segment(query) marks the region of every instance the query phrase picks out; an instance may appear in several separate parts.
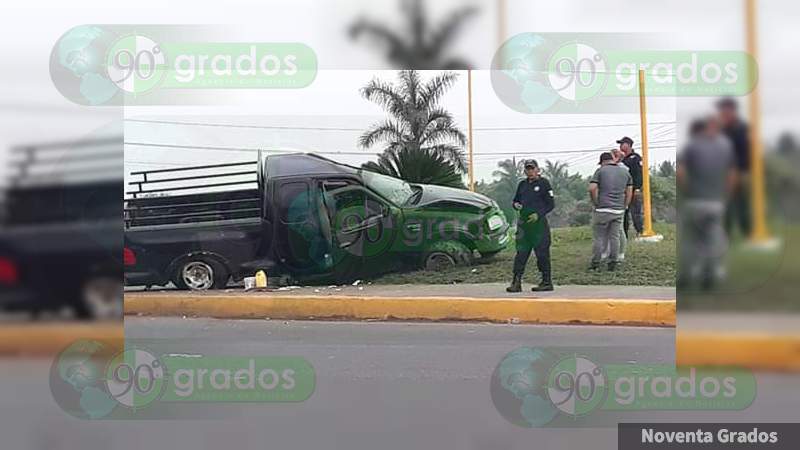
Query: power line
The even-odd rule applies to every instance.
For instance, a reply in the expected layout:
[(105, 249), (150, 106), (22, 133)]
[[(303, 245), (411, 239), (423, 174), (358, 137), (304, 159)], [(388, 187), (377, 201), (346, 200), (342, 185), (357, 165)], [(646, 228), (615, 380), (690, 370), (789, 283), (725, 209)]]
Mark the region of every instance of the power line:
[[(256, 152), (260, 151), (266, 153), (292, 153), (301, 151), (287, 150), (274, 150), (254, 148), (238, 147), (229, 147), (207, 146), (189, 145), (167, 144), (136, 142), (124, 142), (125, 145), (148, 147), (185, 149), (194, 150), (232, 151), (245, 152)], [(359, 156), (376, 156), (380, 153), (353, 152), (335, 151), (312, 152), (312, 153), (323, 154), (333, 154)]]
[[(362, 128), (329, 127), (289, 126), (257, 125), (211, 123), (162, 120), (138, 119), (124, 119), (128, 122), (145, 123), (166, 124), (188, 126), (197, 126), (231, 128), (260, 129), (291, 130), (331, 131), (348, 132), (361, 132), (366, 131)], [(613, 124), (599, 124), (567, 125), (519, 127), (476, 127), (472, 130), (479, 131), (514, 131), (568, 129), (595, 128), (620, 127), (638, 126), (638, 123), (615, 123)], [(651, 125), (664, 125), (675, 124), (678, 122), (673, 121), (671, 122), (652, 122)]]
[[(125, 142), (126, 145), (161, 148), (170, 148), (194, 150), (230, 151), (247, 152), (258, 152), (259, 150), (266, 153), (290, 153), (294, 151), (280, 150), (270, 150), (254, 148), (205, 146), (149, 143), (137, 142)], [(574, 154), (587, 153), (601, 151), (603, 147), (599, 148), (587, 149), (547, 150), (527, 150), (500, 152), (475, 152), (476, 155), (499, 155), (497, 156), (508, 155), (545, 154)], [(381, 153), (352, 152), (342, 151), (315, 151), (310, 153), (357, 156), (377, 156)], [(674, 146), (664, 145), (666, 146), (650, 146), (651, 149), (670, 148), (674, 148)]]
[[(619, 123), (617, 124), (596, 124), (576, 125), (554, 126), (526, 127), (493, 127), (475, 128), (475, 130), (482, 131), (515, 131), (538, 130), (570, 129), (595, 128), (625, 127), (634, 126), (639, 126), (639, 123)], [(654, 122), (650, 125), (665, 125), (674, 124), (677, 122)]]
[(167, 124), (190, 126), (223, 127), (228, 128), (268, 129), (287, 130), (303, 130), (326, 131), (365, 131), (360, 128), (323, 127), (312, 127), (302, 126), (298, 127), (286, 126), (249, 125), (241, 124), (225, 124), (215, 123), (193, 122), (159, 120), (137, 119), (125, 119), (125, 121), (130, 122), (144, 123)]

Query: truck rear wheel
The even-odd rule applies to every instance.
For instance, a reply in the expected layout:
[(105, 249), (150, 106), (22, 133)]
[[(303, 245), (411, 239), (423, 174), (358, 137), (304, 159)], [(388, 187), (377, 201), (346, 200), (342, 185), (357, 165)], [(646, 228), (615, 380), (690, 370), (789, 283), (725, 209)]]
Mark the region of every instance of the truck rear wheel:
[(122, 317), (123, 307), (123, 284), (121, 276), (101, 275), (89, 277), (83, 284), (77, 300), (73, 306), (76, 317), (83, 319), (118, 319)]
[(229, 275), (227, 269), (219, 262), (211, 258), (198, 257), (186, 259), (179, 264), (174, 277), (173, 281), (177, 287), (181, 289), (202, 291), (212, 289), (221, 289), (227, 286)]

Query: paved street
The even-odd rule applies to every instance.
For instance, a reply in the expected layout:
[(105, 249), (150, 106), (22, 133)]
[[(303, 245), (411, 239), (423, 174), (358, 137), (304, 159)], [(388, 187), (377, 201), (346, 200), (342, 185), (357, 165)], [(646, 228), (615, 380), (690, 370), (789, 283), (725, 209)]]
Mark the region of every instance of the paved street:
[(504, 420), (494, 408), (490, 395), (490, 378), (493, 370), (506, 353), (520, 346), (640, 346), (640, 351), (624, 356), (642, 361), (672, 363), (674, 356), (674, 330), (660, 328), (451, 324), (302, 322), (127, 317), (125, 338), (189, 338), (193, 351), (228, 352), (245, 355), (300, 355), (316, 368), (316, 391), (305, 403), (234, 406), (226, 411), (228, 419), (211, 421), (115, 422), (96, 423), (77, 420), (62, 413), (49, 397), (46, 374), (48, 362), (1, 361), (2, 367), (11, 367), (12, 382), (0, 383), (0, 396), (11, 399), (0, 422), (8, 448), (30, 448), (23, 445), (28, 438), (38, 445), (31, 448), (72, 449), (192, 448), (291, 449), (335, 448), (347, 449), (484, 448), (572, 448), (594, 442), (593, 448), (614, 448), (616, 431), (612, 429), (590, 430), (532, 430), (520, 428)]
[[(415, 448), (458, 449), (616, 449), (616, 427), (578, 429), (526, 429), (510, 424), (497, 412), (490, 396), (491, 373), (506, 353), (520, 346), (546, 347), (557, 346), (605, 348), (621, 360), (644, 363), (672, 363), (674, 356), (674, 329), (623, 327), (498, 325), (490, 324), (456, 324), (313, 322), (126, 317), (126, 338), (169, 338), (172, 342), (187, 337), (187, 352), (230, 353), (241, 355), (292, 355), (305, 357), (316, 369), (316, 389), (310, 399), (301, 404), (261, 404), (224, 406), (223, 419), (202, 419), (204, 404), (192, 405), (184, 417), (192, 420), (90, 422), (75, 419), (60, 411), (51, 398), (47, 383), (48, 361), (0, 360), (4, 378), (0, 391), (4, 404), (0, 427), (6, 448), (90, 449), (260, 449), (404, 449)], [(795, 406), (800, 402), (800, 378), (787, 375), (759, 375), (759, 397), (747, 411), (706, 413), (652, 412), (624, 415), (624, 421), (799, 421), (800, 414)]]

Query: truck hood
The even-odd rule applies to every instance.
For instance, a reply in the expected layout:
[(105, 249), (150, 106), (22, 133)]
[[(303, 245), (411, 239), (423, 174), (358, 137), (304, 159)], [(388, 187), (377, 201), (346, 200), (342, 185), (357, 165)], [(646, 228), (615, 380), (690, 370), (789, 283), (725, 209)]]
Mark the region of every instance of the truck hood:
[(449, 204), (457, 203), (478, 208), (483, 209), (493, 206), (493, 201), (486, 196), (462, 189), (433, 185), (426, 185), (420, 184), (415, 186), (422, 189), (421, 199), (413, 206), (418, 207), (434, 206), (438, 203)]

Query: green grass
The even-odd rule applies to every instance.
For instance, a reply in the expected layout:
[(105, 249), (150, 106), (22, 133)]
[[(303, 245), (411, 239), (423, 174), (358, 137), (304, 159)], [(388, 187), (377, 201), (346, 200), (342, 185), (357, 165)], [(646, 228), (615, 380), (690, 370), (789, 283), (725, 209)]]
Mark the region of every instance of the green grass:
[[(800, 225), (789, 225), (774, 223), (770, 226), (773, 234), (780, 238), (782, 245), (774, 251), (761, 251), (748, 248), (741, 238), (732, 243), (727, 259), (728, 276), (726, 282), (710, 292), (682, 290), (677, 293), (679, 311), (694, 310), (719, 311), (783, 311), (800, 312)], [(654, 227), (666, 238), (660, 243), (629, 242), (625, 262), (618, 273), (586, 272), (591, 250), (591, 230), (587, 227), (553, 229), (553, 244), (551, 249), (555, 284), (599, 285), (640, 285), (675, 286), (677, 264), (675, 225), (658, 224)], [(514, 252), (510, 248), (500, 253), (493, 261), (442, 272), (432, 272), (412, 270), (391, 273), (371, 279), (375, 284), (435, 284), (509, 282)], [(536, 281), (538, 276), (532, 254), (524, 280), (528, 283)]]
[(743, 240), (737, 240), (732, 246), (728, 256), (728, 275), (726, 283), (709, 292), (702, 292), (687, 290), (680, 291), (678, 297), (678, 310), (777, 311), (787, 311), (800, 312), (800, 260), (797, 256), (800, 251), (800, 226), (774, 223), (771, 226), (772, 233), (780, 239), (782, 245), (771, 251), (750, 249)]
[[(617, 272), (606, 272), (604, 267), (600, 272), (590, 272), (586, 270), (590, 260), (592, 240), (590, 227), (578, 227), (554, 229), (551, 250), (554, 283), (558, 285), (574, 284), (583, 285), (633, 285), (674, 286), (676, 277), (676, 254), (675, 225), (657, 224), (654, 229), (664, 236), (664, 240), (657, 243), (629, 241), (626, 253), (626, 259)], [(441, 272), (432, 272), (418, 270), (387, 274), (372, 280), (376, 284), (435, 284), (509, 282), (511, 275), (514, 255), (513, 242), (509, 248), (500, 253), (491, 261)], [(532, 254), (526, 271), (525, 282), (530, 283), (538, 280), (535, 258)]]

